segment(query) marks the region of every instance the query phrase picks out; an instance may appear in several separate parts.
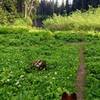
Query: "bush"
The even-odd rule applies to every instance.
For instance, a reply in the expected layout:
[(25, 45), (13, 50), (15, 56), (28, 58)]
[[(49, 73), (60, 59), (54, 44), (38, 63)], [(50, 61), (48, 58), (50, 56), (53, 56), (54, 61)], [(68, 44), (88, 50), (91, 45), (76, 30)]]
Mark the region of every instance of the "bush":
[(14, 23), (15, 21), (15, 15), (12, 13), (10, 13), (6, 12), (6, 16), (7, 16), (8, 23)]
[(13, 23), (15, 21), (15, 17), (17, 17), (16, 3), (16, 0), (3, 0), (1, 5), (0, 8), (0, 24), (4, 24)]
[(0, 9), (0, 24), (6, 24), (7, 22), (7, 17), (5, 13), (2, 9), (1, 7)]
[(8, 13), (10, 12), (4, 11), (1, 7), (0, 10), (0, 24), (3, 25), (7, 25), (9, 23), (14, 23), (15, 19), (15, 15), (12, 13)]

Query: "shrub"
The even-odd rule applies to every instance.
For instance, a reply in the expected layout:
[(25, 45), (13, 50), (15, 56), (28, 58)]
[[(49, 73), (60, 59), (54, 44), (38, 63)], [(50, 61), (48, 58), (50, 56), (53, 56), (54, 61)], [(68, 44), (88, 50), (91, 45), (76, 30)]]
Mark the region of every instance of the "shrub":
[(1, 7), (0, 9), (0, 24), (6, 24), (7, 22), (7, 17), (5, 13), (2, 9)]
[(6, 24), (7, 25), (9, 23), (14, 23), (15, 19), (15, 15), (12, 13), (8, 13), (10, 12), (4, 11), (1, 7), (0, 10), (0, 23), (1, 25), (5, 25)]

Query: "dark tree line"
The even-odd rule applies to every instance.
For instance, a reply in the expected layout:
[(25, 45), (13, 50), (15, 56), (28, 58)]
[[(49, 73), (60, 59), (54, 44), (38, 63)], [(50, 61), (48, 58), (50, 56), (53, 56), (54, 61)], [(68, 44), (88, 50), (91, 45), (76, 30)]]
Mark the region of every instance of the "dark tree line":
[(79, 10), (83, 11), (87, 11), (88, 10), (90, 6), (95, 8), (99, 6), (100, 4), (100, 0), (73, 0), (73, 4), (71, 5), (68, 4), (68, 0), (66, 0), (66, 2), (65, 4), (64, 0), (62, 0), (62, 2), (61, 6), (58, 6), (59, 0), (56, 0), (55, 4), (52, 0), (49, 2), (48, 2), (45, 0), (41, 0), (41, 3), (40, 1), (39, 6), (37, 12), (37, 16), (38, 16), (37, 20), (42, 20), (50, 16), (53, 16), (54, 13), (58, 15), (63, 15), (67, 14), (67, 15), (74, 11)]
[(45, 0), (41, 0), (41, 3), (39, 5), (38, 12), (36, 12), (40, 15), (53, 15), (53, 13), (56, 13), (57, 15), (60, 14), (62, 15), (66, 13), (69, 13), (76, 10), (88, 10), (89, 8), (89, 6), (94, 7), (98, 7), (100, 4), (100, 0), (73, 0), (73, 5), (69, 5), (68, 2), (68, 0), (66, 0), (66, 5), (64, 5), (64, 0), (62, 0), (62, 4), (59, 8), (58, 5), (57, 7), (59, 0), (56, 0), (56, 3), (54, 3), (51, 1), (52, 2), (48, 2)]
[[(83, 10), (81, 11), (85, 10), (84, 11), (89, 9), (89, 6), (96, 7), (98, 7), (100, 3), (100, 0), (73, 0), (73, 4), (71, 5), (68, 4), (68, 0), (66, 0), (66, 4), (64, 1), (65, 0), (62, 0), (62, 2), (61, 6), (58, 6), (59, 2), (59, 0), (55, 0), (57, 1), (55, 2), (52, 0), (49, 2), (46, 1), (48, 0), (41, 0), (41, 2), (39, 2), (39, 3), (36, 14), (37, 16), (36, 20), (35, 21), (35, 25), (38, 26), (40, 25), (41, 27), (42, 22), (41, 24), (41, 20), (43, 20), (49, 17), (49, 16), (53, 16), (53, 14), (62, 15), (69, 14), (74, 11), (79, 10)], [(17, 10), (22, 12), (23, 11), (22, 7), (23, 8), (22, 4), (23, 6), (23, 0), (17, 0), (19, 1), (17, 5), (18, 6)]]
[(0, 12), (2, 13), (1, 17), (2, 15), (2, 20), (5, 12), (5, 15), (10, 22), (12, 22), (13, 18), (15, 17), (15, 18), (19, 16), (20, 17), (24, 17), (26, 18), (28, 16), (32, 18), (30, 19), (34, 19), (34, 17), (37, 21), (42, 20), (50, 16), (53, 16), (53, 14), (61, 15), (70, 14), (68, 13), (78, 10), (76, 9), (83, 11), (85, 11), (89, 9), (89, 6), (96, 8), (97, 7), (100, 5), (100, 0), (73, 0), (73, 4), (71, 5), (68, 4), (68, 0), (66, 0), (66, 4), (64, 1), (65, 0), (62, 0), (62, 2), (61, 6), (58, 6), (59, 2), (59, 0), (55, 0), (57, 1), (55, 3), (54, 0), (50, 0), (50, 2), (47, 2), (47, 0), (41, 0), (41, 2), (38, 2), (38, 0), (0, 0), (0, 10), (3, 10), (1, 11)]
[(63, 15), (65, 12), (66, 8), (64, 4), (64, 2), (62, 2), (62, 4), (59, 8), (58, 4), (59, 0), (56, 0), (56, 3), (52, 2), (53, 1), (48, 2), (45, 0), (41, 0), (41, 4), (40, 2), (37, 13), (39, 16), (46, 16), (44, 17), (48, 16), (52, 16), (55, 12), (57, 15), (59, 14)]
[(89, 9), (89, 6), (94, 7), (94, 8), (99, 6), (100, 4), (100, 0), (74, 0), (73, 6), (73, 10), (79, 9), (80, 10), (84, 9), (87, 10)]
[[(35, 13), (39, 16), (45, 16), (43, 17), (48, 16), (52, 16), (55, 12), (57, 15), (60, 14), (62, 15), (68, 13), (72, 11), (74, 11), (78, 9), (79, 10), (83, 10), (81, 9), (86, 10), (90, 9), (89, 8), (89, 6), (96, 7), (98, 7), (100, 3), (100, 0), (73, 0), (73, 4), (71, 7), (68, 3), (68, 0), (66, 0), (66, 6), (64, 0), (62, 0), (62, 2), (61, 6), (58, 6), (59, 0), (56, 0), (55, 4), (53, 0), (52, 0), (49, 2), (46, 1), (48, 0), (41, 0), (37, 9), (37, 13)], [(17, 12), (19, 14), (24, 14), (25, 12), (25, 1), (33, 1), (31, 0), (0, 0), (1, 3), (2, 1), (2, 8), (7, 11), (11, 13), (11, 12), (15, 13)], [(33, 0), (35, 1), (37, 0)]]

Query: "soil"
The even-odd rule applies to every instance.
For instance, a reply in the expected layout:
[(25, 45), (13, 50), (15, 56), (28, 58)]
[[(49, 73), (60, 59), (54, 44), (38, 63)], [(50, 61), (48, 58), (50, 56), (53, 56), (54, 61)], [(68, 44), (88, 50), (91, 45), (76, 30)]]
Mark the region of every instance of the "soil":
[(85, 75), (86, 73), (85, 68), (85, 64), (84, 51), (84, 46), (85, 44), (84, 43), (80, 43), (79, 46), (80, 46), (79, 55), (79, 67), (77, 73), (76, 85), (77, 93), (77, 100), (84, 100), (84, 91), (85, 79)]

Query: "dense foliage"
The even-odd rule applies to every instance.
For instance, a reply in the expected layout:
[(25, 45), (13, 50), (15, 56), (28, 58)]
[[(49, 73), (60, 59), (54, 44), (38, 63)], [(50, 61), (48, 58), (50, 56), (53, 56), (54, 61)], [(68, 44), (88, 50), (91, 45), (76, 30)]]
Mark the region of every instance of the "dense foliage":
[[(33, 19), (34, 19), (34, 16), (36, 16), (36, 11), (35, 11), (37, 7), (38, 3), (38, 0), (2, 0), (4, 1), (0, 1), (0, 13), (1, 11), (0, 15), (1, 13), (0, 18), (0, 24), (6, 24), (7, 25), (9, 23), (13, 23), (17, 20), (15, 19), (21, 18), (25, 19), (25, 17), (27, 21), (27, 18), (30, 18), (31, 20), (31, 24)], [(6, 21), (7, 20), (5, 23), (5, 17), (7, 18)]]
[(7, 22), (7, 17), (3, 9), (1, 7), (0, 10), (0, 24), (6, 24)]
[[(78, 57), (79, 49), (79, 45), (76, 43), (82, 41), (92, 43), (100, 41), (99, 35), (95, 35), (96, 33), (89, 32), (88, 34), (81, 35), (81, 34), (73, 32), (67, 31), (69, 32), (54, 32), (54, 33), (47, 31), (31, 31), (27, 29), (5, 28), (7, 27), (4, 28), (0, 28), (0, 74), (0, 98), (3, 100), (8, 99), (12, 100), (23, 99), (28, 100), (32, 99), (37, 100), (58, 100), (61, 98), (61, 94), (66, 91), (67, 93), (71, 93), (76, 91), (75, 87), (76, 75), (77, 70), (79, 62)], [(85, 50), (87, 66), (88, 72), (87, 70), (87, 75), (86, 96), (85, 95), (86, 100), (91, 100), (91, 98), (94, 100), (99, 98), (99, 67), (99, 51), (98, 53), (99, 48), (97, 47), (99, 47), (98, 42), (97, 45), (97, 46), (90, 44), (86, 46), (86, 52)], [(34, 69), (31, 73), (27, 73), (25, 70), (30, 64), (33, 61), (38, 59), (41, 59), (46, 60), (47, 64), (47, 70), (39, 71)], [(95, 56), (92, 54), (96, 54)], [(94, 63), (92, 62), (90, 61), (94, 61)]]
[(16, 7), (15, 3), (16, 4), (15, 0), (13, 1), (9, 0), (5, 0), (1, 2), (3, 3), (0, 5), (0, 24), (4, 24), (13, 23), (15, 19), (16, 16), (17, 18), (17, 12)]
[[(78, 60), (78, 44), (77, 46), (66, 44), (62, 41), (61, 40), (57, 40), (49, 33), (45, 31), (37, 32), (28, 32), (28, 30), (22, 29), (14, 30), (3, 28), (4, 29), (0, 29), (0, 56), (1, 54), (0, 61), (0, 88), (0, 97), (2, 100), (10, 98), (11, 100), (16, 99), (20, 99), (31, 100), (29, 99), (40, 100), (57, 100), (61, 98), (61, 95), (64, 91), (72, 93), (72, 92), (76, 91), (73, 83), (75, 82)], [(46, 60), (47, 64), (47, 70), (39, 71), (34, 69), (31, 73), (27, 73), (25, 70), (27, 66), (29, 66), (32, 61), (36, 60), (37, 59), (41, 59)]]
[(87, 100), (93, 100), (91, 99), (95, 100), (99, 100), (100, 98), (100, 94), (99, 96), (100, 90), (100, 76), (99, 78), (100, 74), (100, 55), (99, 50), (100, 52), (100, 46), (99, 45), (100, 41), (98, 42), (96, 42), (91, 44), (91, 43), (86, 45), (86, 49), (85, 53), (86, 59), (86, 64), (87, 68), (86, 66), (87, 73), (86, 82), (86, 87), (85, 92), (86, 90), (86, 96), (85, 96)]

